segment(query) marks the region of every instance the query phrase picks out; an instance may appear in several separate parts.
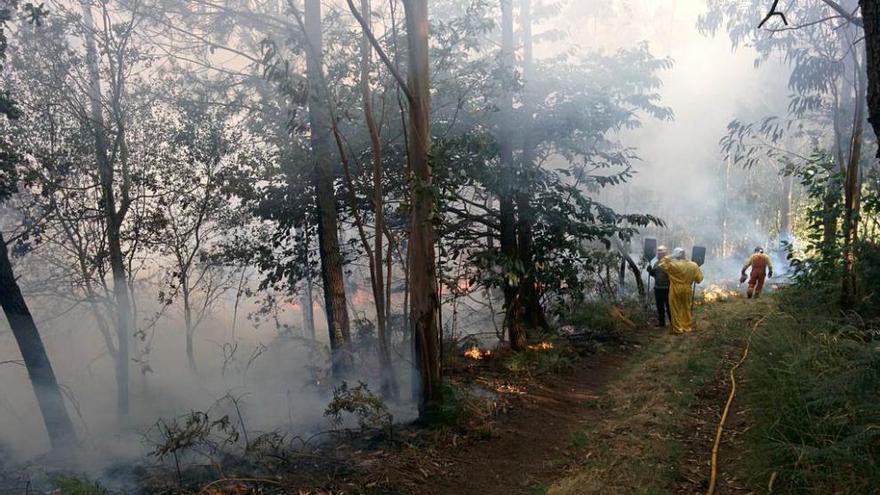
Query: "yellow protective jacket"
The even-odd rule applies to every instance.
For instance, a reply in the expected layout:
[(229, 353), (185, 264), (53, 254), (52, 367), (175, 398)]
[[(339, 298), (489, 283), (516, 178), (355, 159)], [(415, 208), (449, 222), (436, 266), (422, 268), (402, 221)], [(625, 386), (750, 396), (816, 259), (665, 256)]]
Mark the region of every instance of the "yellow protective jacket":
[(700, 268), (696, 263), (686, 260), (676, 260), (667, 256), (659, 262), (659, 266), (668, 274), (670, 281), (670, 288), (669, 301), (672, 319), (672, 330), (676, 333), (690, 332), (693, 328), (693, 284), (703, 282), (703, 274)]

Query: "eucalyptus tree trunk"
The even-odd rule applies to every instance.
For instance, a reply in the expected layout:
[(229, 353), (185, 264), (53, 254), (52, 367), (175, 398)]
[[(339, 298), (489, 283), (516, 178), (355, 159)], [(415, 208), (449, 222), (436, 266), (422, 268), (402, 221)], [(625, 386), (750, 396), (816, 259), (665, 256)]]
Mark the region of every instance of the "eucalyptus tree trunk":
[[(86, 58), (89, 80), (88, 92), (90, 103), (90, 115), (95, 144), (95, 152), (101, 192), (101, 205), (106, 222), (109, 257), (113, 282), (113, 290), (116, 307), (117, 325), (117, 349), (116, 368), (117, 390), (117, 412), (120, 418), (127, 417), (129, 410), (129, 363), (130, 341), (134, 331), (133, 319), (124, 258), (121, 246), (121, 228), (128, 206), (125, 190), (128, 184), (123, 184), (123, 197), (118, 206), (114, 185), (115, 170), (110, 158), (105, 121), (103, 116), (101, 80), (98, 54), (95, 37), (95, 28), (90, 3), (81, 2), (85, 32)], [(118, 132), (122, 133), (120, 151), (125, 152), (125, 135), (120, 121)], [(118, 93), (113, 96), (118, 99), (122, 96)], [(118, 102), (114, 102), (114, 107), (118, 107)]]
[(434, 221), (435, 206), (430, 158), (431, 130), (430, 64), (428, 46), (429, 29), (427, 0), (404, 0), (408, 47), (409, 136), (411, 175), (411, 220), (409, 250), (410, 319), (416, 347), (415, 355), (421, 379), (420, 413), (424, 416), (430, 404), (437, 404), (442, 400), (439, 337), (439, 301), (434, 244), (436, 240)]
[[(834, 178), (830, 178), (826, 185), (823, 198), (823, 214), (822, 223), (823, 231), (822, 242), (823, 250), (829, 252), (836, 245), (839, 219), (839, 213), (836, 209), (841, 192), (840, 183)], [(828, 168), (828, 173), (832, 175), (840, 174), (841, 176), (845, 174), (847, 161), (844, 150), (843, 112), (841, 108), (841, 98), (839, 86), (839, 77), (837, 80), (830, 82), (834, 97), (832, 101), (832, 124), (834, 139), (834, 167)]]
[(398, 389), (391, 359), (390, 340), (388, 334), (385, 295), (385, 286), (383, 254), (384, 254), (383, 239), (385, 229), (382, 152), (380, 130), (373, 113), (372, 94), (369, 77), (372, 55), (372, 50), (368, 36), (372, 15), (370, 0), (361, 0), (361, 10), (365, 22), (361, 43), (360, 82), (365, 118), (370, 138), (373, 173), (373, 203), (375, 219), (374, 234), (373, 258), (371, 273), (371, 282), (376, 314), (377, 333), (382, 380), (381, 387), (383, 396), (396, 400), (398, 393)]
[(526, 120), (524, 140), (516, 194), (516, 203), (518, 215), (517, 231), (518, 235), (518, 256), (524, 271), (524, 276), (518, 289), (516, 305), (523, 323), (530, 329), (547, 329), (548, 325), (537, 287), (536, 274), (536, 265), (534, 260), (533, 243), (535, 218), (531, 202), (532, 189), (531, 182), (534, 178), (537, 156), (537, 144), (535, 140), (535, 134), (532, 130), (533, 124), (534, 102), (537, 96), (533, 88), (536, 78), (534, 62), (531, 14), (531, 0), (521, 0), (521, 24), (523, 43), (523, 73), (524, 85), (523, 110)]
[(37, 327), (22, 295), (14, 275), (5, 241), (0, 232), (0, 303), (17, 343), (34, 390), (48, 435), (53, 448), (61, 448), (73, 445), (76, 441), (74, 428), (64, 404), (63, 397)]
[(311, 135), (312, 158), (314, 162), (314, 180), (318, 218), (318, 235), (321, 269), (334, 375), (341, 378), (348, 374), (353, 366), (351, 350), (350, 326), (346, 303), (345, 280), (343, 274), (343, 265), (338, 234), (338, 217), (334, 183), (334, 156), (333, 151), (331, 114), (323, 80), (323, 60), (321, 10), (321, 0), (306, 0), (304, 11), (306, 35), (310, 48), (307, 60), (308, 98)]
[[(501, 185), (499, 193), (500, 219), (500, 247), (506, 270), (513, 266), (517, 256), (517, 224), (514, 196), (516, 175), (514, 159), (513, 128), (513, 86), (515, 78), (514, 29), (513, 0), (501, 0), (502, 25), (501, 70), (502, 77), (498, 105), (498, 122), (497, 126), (499, 149), (499, 159), (501, 170)], [(513, 283), (509, 277), (505, 277), (503, 292), (505, 312), (504, 324), (511, 348), (518, 351), (526, 348), (527, 338), (526, 328), (518, 317), (520, 312), (514, 310), (516, 304), (517, 284)]]
[(858, 228), (860, 212), (862, 179), (861, 172), (861, 151), (863, 139), (863, 123), (865, 119), (866, 95), (866, 73), (862, 68), (857, 56), (854, 52), (853, 57), (856, 74), (855, 109), (853, 120), (849, 159), (847, 164), (844, 185), (843, 249), (844, 273), (842, 283), (842, 305), (846, 308), (851, 308), (855, 306), (858, 298), (858, 289), (856, 269), (856, 246), (858, 239)]

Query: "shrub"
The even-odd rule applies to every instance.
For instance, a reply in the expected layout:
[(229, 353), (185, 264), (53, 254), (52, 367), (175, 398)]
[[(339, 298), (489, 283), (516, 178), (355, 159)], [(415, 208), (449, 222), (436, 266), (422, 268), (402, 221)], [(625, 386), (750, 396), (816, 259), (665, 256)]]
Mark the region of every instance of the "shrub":
[(469, 399), (468, 394), (459, 386), (448, 381), (444, 380), (441, 385), (442, 389), (442, 401), (438, 404), (433, 404), (427, 412), (425, 417), (429, 425), (436, 427), (458, 427), (462, 425), (466, 416), (465, 402)]
[(880, 385), (880, 347), (877, 343), (857, 339), (859, 333), (819, 312), (804, 311), (808, 306), (798, 306), (794, 316), (786, 314), (769, 319), (752, 341), (753, 355), (746, 368), (747, 383), (743, 393), (753, 405), (756, 428), (751, 430), (759, 471), (765, 483), (773, 471), (778, 474), (777, 490), (790, 493), (868, 493), (880, 484)]
[(340, 386), (334, 389), (333, 398), (323, 414), (338, 426), (342, 424), (346, 413), (355, 417), (361, 430), (374, 429), (382, 429), (390, 437), (392, 433), (393, 417), (382, 398), (373, 393), (365, 383), (361, 382), (353, 388), (349, 388), (347, 382), (343, 382)]
[(864, 297), (860, 306), (860, 311), (865, 314), (871, 316), (876, 316), (880, 315), (880, 244), (872, 242), (861, 242), (858, 249), (859, 257), (859, 261), (856, 266), (859, 271), (859, 278), (863, 288)]
[(630, 300), (619, 303), (612, 303), (598, 300), (583, 303), (562, 318), (564, 324), (573, 327), (575, 332), (586, 336), (591, 340), (602, 342), (607, 341), (619, 341), (624, 339), (628, 332), (647, 324), (649, 318), (644, 306), (637, 300)]

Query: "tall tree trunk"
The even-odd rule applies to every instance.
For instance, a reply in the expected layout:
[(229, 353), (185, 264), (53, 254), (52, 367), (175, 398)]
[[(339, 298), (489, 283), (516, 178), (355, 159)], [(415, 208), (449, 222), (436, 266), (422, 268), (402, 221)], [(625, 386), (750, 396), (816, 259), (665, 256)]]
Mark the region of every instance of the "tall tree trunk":
[(64, 404), (63, 397), (41, 338), (15, 278), (5, 242), (0, 232), (0, 303), (17, 343), (34, 390), (48, 435), (53, 448), (61, 448), (73, 445), (76, 441), (74, 428)]
[(319, 217), (318, 226), (319, 251), (334, 375), (339, 378), (346, 376), (351, 370), (353, 363), (349, 320), (346, 303), (345, 282), (338, 235), (338, 217), (334, 183), (334, 157), (332, 149), (331, 115), (323, 81), (323, 67), (321, 5), (321, 0), (306, 0), (304, 12), (306, 35), (310, 48), (307, 60), (308, 97), (316, 203)]
[[(516, 173), (514, 160), (513, 129), (513, 88), (515, 79), (514, 30), (513, 0), (501, 0), (502, 25), (501, 70), (502, 77), (498, 105), (499, 109), (497, 127), (499, 147), (499, 158), (501, 170), (501, 184), (499, 197), (500, 209), (500, 247), (506, 270), (513, 270), (517, 256), (517, 248), (516, 215), (514, 198), (515, 190), (514, 186)], [(527, 336), (525, 327), (516, 317), (519, 312), (513, 311), (519, 280), (512, 277), (505, 277), (503, 292), (506, 315), (504, 322), (511, 348), (518, 351), (526, 348)]]
[(621, 268), (622, 276), (622, 280), (625, 276), (625, 267), (628, 266), (633, 274), (635, 279), (639, 296), (643, 299), (646, 295), (646, 292), (644, 282), (641, 275), (641, 271), (635, 261), (630, 255), (630, 245), (625, 246), (619, 239), (616, 243), (617, 249), (621, 256), (623, 265)]
[[(843, 123), (844, 113), (841, 107), (841, 100), (843, 91), (840, 77), (836, 77), (831, 83), (830, 87), (832, 91), (832, 126), (834, 138), (834, 167), (829, 167), (827, 172), (831, 175), (839, 174), (843, 176), (846, 172), (847, 162), (845, 154)], [(835, 178), (831, 178), (826, 185), (826, 189), (823, 199), (823, 227), (822, 246), (827, 253), (837, 244), (838, 221), (839, 213), (836, 209), (841, 191), (841, 185)], [(849, 47), (843, 42), (843, 50), (848, 52)]]
[(792, 213), (791, 209), (792, 201), (793, 176), (788, 173), (782, 177), (783, 187), (780, 209), (780, 220), (779, 237), (780, 241), (791, 243), (792, 238)]
[(360, 0), (360, 11), (363, 17), (363, 34), (361, 42), (360, 83), (366, 124), (370, 138), (373, 173), (373, 204), (375, 218), (373, 256), (372, 268), (370, 272), (377, 324), (378, 350), (382, 379), (381, 387), (383, 396), (396, 400), (398, 393), (398, 389), (391, 359), (390, 340), (388, 334), (385, 295), (385, 285), (383, 257), (384, 253), (383, 240), (385, 227), (383, 181), (383, 169), (380, 130), (373, 113), (372, 93), (369, 79), (372, 56), (372, 50), (368, 34), (371, 30), (372, 13), (370, 0)]
[(109, 156), (106, 128), (102, 108), (102, 95), (98, 54), (95, 37), (95, 27), (90, 5), (86, 2), (82, 2), (89, 81), (89, 93), (91, 117), (95, 143), (95, 151), (101, 191), (101, 204), (107, 225), (107, 240), (113, 283), (113, 288), (117, 317), (117, 351), (116, 368), (117, 390), (117, 411), (120, 418), (127, 417), (129, 410), (129, 363), (130, 343), (133, 332), (133, 320), (124, 259), (121, 246), (121, 227), (126, 207), (117, 208), (117, 202), (114, 190), (114, 168)]
[(314, 315), (313, 282), (311, 271), (312, 270), (308, 269), (306, 271), (304, 287), (301, 297), (301, 303), (303, 310), (303, 331), (304, 337), (311, 339), (315, 339), (316, 336)]
[[(839, 183), (835, 178), (830, 178), (827, 183), (825, 193), (823, 199), (823, 234), (822, 241), (823, 249), (828, 250), (834, 247), (837, 241), (838, 223), (838, 215), (839, 211), (836, 210), (841, 192)], [(834, 173), (832, 170), (828, 173)]]
[[(880, 139), (880, 3), (876, 0), (860, 0), (861, 16), (863, 21), (866, 56), (867, 90), (868, 118), (876, 136)], [(877, 152), (880, 154), (880, 147)]]
[[(518, 245), (518, 255), (524, 274), (518, 289), (516, 306), (521, 313), (521, 319), (528, 328), (546, 330), (548, 326), (537, 285), (536, 274), (537, 268), (534, 260), (533, 241), (535, 219), (531, 201), (532, 189), (531, 185), (536, 167), (537, 144), (534, 137), (536, 133), (526, 130), (524, 137), (523, 148), (516, 193)], [(523, 43), (523, 70), (524, 88), (523, 109), (526, 119), (526, 128), (531, 128), (534, 109), (534, 102), (537, 96), (533, 89), (536, 77), (534, 63), (531, 15), (531, 0), (521, 0), (521, 20)]]
[(854, 62), (856, 86), (852, 134), (849, 159), (847, 165), (844, 188), (843, 247), (844, 269), (842, 284), (842, 304), (844, 308), (852, 308), (857, 304), (858, 294), (856, 268), (856, 244), (858, 240), (858, 229), (862, 180), (861, 173), (861, 152), (863, 137), (863, 125), (865, 118), (866, 94), (866, 73), (859, 62), (857, 52), (852, 55)]
[(194, 335), (194, 325), (192, 311), (191, 291), (188, 285), (189, 280), (186, 274), (187, 268), (180, 267), (180, 282), (184, 307), (185, 339), (185, 348), (188, 366), (191, 373), (194, 375), (198, 374), (194, 353), (193, 337)]
[(411, 224), (409, 248), (411, 257), (409, 265), (410, 303), (410, 320), (415, 340), (417, 363), (421, 379), (420, 413), (424, 415), (430, 404), (437, 404), (442, 400), (440, 355), (439, 350), (439, 301), (434, 244), (436, 240), (434, 220), (435, 206), (430, 158), (431, 138), (431, 115), (428, 4), (428, 0), (404, 0), (408, 46), (408, 87), (410, 95), (409, 122), (409, 137), (411, 172)]

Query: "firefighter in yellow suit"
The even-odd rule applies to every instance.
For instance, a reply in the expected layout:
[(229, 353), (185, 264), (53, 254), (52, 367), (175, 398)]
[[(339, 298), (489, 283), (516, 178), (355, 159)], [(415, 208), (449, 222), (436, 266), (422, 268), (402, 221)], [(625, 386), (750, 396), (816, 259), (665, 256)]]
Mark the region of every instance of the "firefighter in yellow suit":
[(681, 248), (676, 248), (671, 256), (667, 256), (659, 261), (659, 266), (668, 274), (670, 282), (670, 289), (669, 302), (671, 310), (672, 324), (672, 332), (678, 334), (690, 332), (693, 328), (693, 284), (703, 282), (703, 274), (699, 266), (695, 263), (686, 259), (685, 251)]

